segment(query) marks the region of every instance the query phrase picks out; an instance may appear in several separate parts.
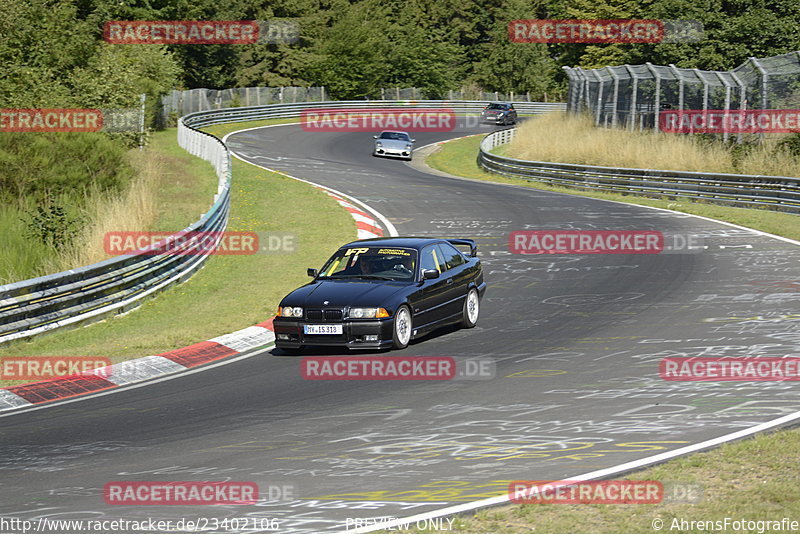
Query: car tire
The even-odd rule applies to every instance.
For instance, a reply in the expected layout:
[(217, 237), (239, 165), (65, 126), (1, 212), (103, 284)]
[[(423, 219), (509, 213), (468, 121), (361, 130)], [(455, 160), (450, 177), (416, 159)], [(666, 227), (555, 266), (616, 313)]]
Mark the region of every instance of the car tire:
[(392, 330), (393, 342), (393, 348), (398, 349), (406, 348), (410, 342), (412, 330), (412, 321), (410, 309), (405, 305), (401, 305), (395, 314)]
[(471, 288), (467, 294), (464, 302), (461, 325), (464, 328), (472, 328), (476, 326), (479, 317), (480, 307), (480, 301), (477, 289)]

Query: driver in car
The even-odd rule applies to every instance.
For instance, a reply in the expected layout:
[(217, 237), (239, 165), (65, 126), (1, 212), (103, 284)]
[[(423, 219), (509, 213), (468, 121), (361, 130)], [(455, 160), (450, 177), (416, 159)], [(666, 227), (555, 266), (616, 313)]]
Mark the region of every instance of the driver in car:
[(359, 258), (359, 267), (361, 271), (361, 274), (370, 274), (374, 272), (374, 259), (373, 257), (361, 255)]

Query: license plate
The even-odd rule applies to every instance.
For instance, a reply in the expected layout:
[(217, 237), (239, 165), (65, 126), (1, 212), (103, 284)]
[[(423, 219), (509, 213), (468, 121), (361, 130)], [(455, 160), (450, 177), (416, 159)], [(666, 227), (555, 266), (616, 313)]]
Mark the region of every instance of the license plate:
[(304, 334), (342, 334), (342, 325), (304, 325)]

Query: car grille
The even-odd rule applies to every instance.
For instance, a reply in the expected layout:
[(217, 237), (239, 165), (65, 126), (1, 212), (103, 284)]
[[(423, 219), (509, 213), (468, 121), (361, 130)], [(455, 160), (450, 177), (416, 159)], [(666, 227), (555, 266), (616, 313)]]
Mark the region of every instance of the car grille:
[(323, 321), (341, 321), (343, 318), (343, 311), (340, 309), (310, 309), (306, 311), (308, 320)]

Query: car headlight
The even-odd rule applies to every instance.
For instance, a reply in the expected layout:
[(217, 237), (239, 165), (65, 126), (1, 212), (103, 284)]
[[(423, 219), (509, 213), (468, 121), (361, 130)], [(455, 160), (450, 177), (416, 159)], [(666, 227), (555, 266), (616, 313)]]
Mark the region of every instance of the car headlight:
[(286, 307), (278, 307), (278, 315), (284, 317), (289, 317), (302, 318), (303, 314), (303, 307), (294, 307), (288, 306)]
[(349, 312), (349, 317), (358, 319), (363, 318), (378, 318), (389, 317), (388, 312), (383, 308), (351, 308)]
[(376, 146), (378, 147), (382, 147), (382, 143), (380, 142), (376, 142)]

